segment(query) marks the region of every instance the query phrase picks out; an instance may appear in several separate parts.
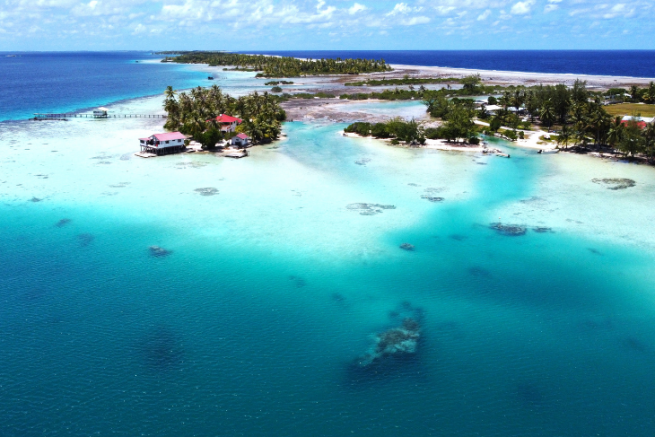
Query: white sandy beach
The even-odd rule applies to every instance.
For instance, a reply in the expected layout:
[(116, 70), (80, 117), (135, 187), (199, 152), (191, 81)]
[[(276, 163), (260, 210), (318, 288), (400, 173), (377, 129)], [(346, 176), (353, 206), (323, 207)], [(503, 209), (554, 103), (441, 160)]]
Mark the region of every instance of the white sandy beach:
[[(394, 73), (401, 76), (405, 74), (433, 77), (437, 76), (456, 77), (463, 77), (471, 75), (480, 74), (482, 80), (488, 83), (495, 84), (531, 85), (540, 84), (557, 84), (561, 83), (572, 85), (576, 79), (586, 81), (588, 86), (604, 88), (619, 86), (637, 85), (644, 86), (655, 80), (655, 78), (644, 78), (620, 76), (573, 74), (520, 72), (514, 71), (498, 71), (441, 67), (419, 66), (393, 64)], [(385, 73), (374, 73), (379, 76)]]

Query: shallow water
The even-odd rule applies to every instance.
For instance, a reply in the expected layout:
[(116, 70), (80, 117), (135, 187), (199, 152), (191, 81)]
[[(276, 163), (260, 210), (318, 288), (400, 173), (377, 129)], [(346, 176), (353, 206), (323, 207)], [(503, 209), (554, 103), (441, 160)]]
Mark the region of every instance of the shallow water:
[[(1, 155), (0, 196), (0, 434), (6, 436), (111, 434), (116, 435), (418, 435), (651, 436), (653, 425), (655, 342), (653, 271), (652, 170), (575, 156), (543, 156), (499, 142), (497, 146), (511, 150), (512, 159), (391, 147), (378, 141), (340, 136), (343, 125), (287, 123), (287, 140), (253, 149), (249, 159), (230, 160), (208, 155), (179, 155), (148, 159), (135, 158), (136, 139), (159, 128), (157, 120), (124, 120), (4, 123), (0, 135), (10, 139)], [(422, 336), (417, 355), (365, 371), (351, 365), (372, 346), (373, 335), (398, 324), (392, 314), (408, 307), (422, 311)], [(635, 180), (637, 186), (613, 192), (590, 179), (627, 176)], [(121, 103), (116, 109), (155, 111), (161, 103), (159, 97)], [(525, 235), (509, 236), (489, 227), (495, 222), (526, 227)], [(395, 206), (369, 215), (358, 203)], [(404, 242), (414, 245), (413, 252), (398, 248)], [(443, 197), (439, 203), (424, 197)]]

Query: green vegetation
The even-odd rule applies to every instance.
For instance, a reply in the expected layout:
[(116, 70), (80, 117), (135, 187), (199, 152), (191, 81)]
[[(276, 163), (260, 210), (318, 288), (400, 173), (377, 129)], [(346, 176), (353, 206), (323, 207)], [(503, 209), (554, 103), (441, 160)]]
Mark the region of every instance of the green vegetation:
[(174, 63), (207, 64), (211, 66), (234, 66), (237, 70), (258, 71), (257, 77), (297, 77), (311, 75), (334, 74), (354, 74), (392, 71), (384, 60), (348, 59), (339, 59), (300, 60), (290, 57), (278, 57), (259, 55), (250, 55), (220, 52), (188, 52), (171, 59)]
[(389, 138), (393, 139), (392, 143), (397, 144), (402, 141), (408, 144), (425, 144), (425, 138), (422, 125), (414, 120), (406, 121), (400, 118), (393, 118), (384, 123), (376, 123), (374, 124), (362, 122), (357, 122), (350, 125), (345, 129), (345, 132), (356, 133), (362, 136), (371, 136), (384, 139)]
[(274, 93), (280, 93), (284, 90), (282, 88), (278, 86), (275, 86), (270, 90)]
[[(502, 108), (492, 117), (486, 114), (490, 121), (489, 133), (497, 132), (503, 126), (513, 128), (502, 133), (512, 139), (512, 132), (518, 136), (517, 129), (529, 127), (515, 113), (522, 111), (531, 122), (539, 122), (545, 129), (551, 129), (556, 123), (560, 128), (558, 135), (551, 137), (561, 146), (567, 147), (571, 144), (587, 150), (609, 148), (629, 156), (642, 156), (651, 161), (655, 158), (655, 127), (652, 123), (644, 127), (635, 121), (622, 123), (620, 118), (612, 115), (624, 115), (631, 112), (635, 116), (655, 113), (650, 105), (628, 104), (604, 106), (602, 103), (604, 94), (591, 92), (586, 87), (586, 83), (578, 80), (570, 88), (563, 84), (553, 86), (517, 87), (505, 88), (497, 102)], [(637, 91), (631, 90), (632, 94), (647, 98), (651, 86)], [(478, 111), (479, 118), (485, 118), (485, 109)]]
[(403, 79), (392, 79), (370, 80), (355, 82), (350, 82), (343, 84), (346, 86), (367, 86), (374, 87), (378, 86), (401, 85), (419, 85), (441, 83), (459, 83), (461, 79), (455, 78), (410, 78), (406, 75)]
[(295, 83), (292, 81), (288, 81), (282, 80), (280, 81), (269, 81), (265, 83), (265, 85), (270, 86), (277, 86), (281, 84), (284, 85), (290, 85)]
[(434, 128), (426, 129), (426, 137), (430, 139), (444, 139), (448, 141), (457, 141), (460, 139), (473, 144), (478, 144), (477, 129), (473, 121), (475, 115), (474, 104), (473, 100), (467, 99), (454, 99), (450, 100), (446, 99), (443, 93), (439, 94), (428, 99), (423, 102), (428, 108), (427, 110), (432, 116), (440, 118), (446, 122), (438, 128)]
[(629, 89), (619, 88), (612, 88), (605, 92), (603, 95), (613, 101), (637, 103), (655, 104), (655, 82), (650, 82), (648, 86), (643, 88), (633, 85)]
[(167, 130), (178, 130), (186, 135), (190, 135), (205, 148), (212, 148), (219, 141), (229, 135), (221, 132), (220, 127), (216, 122), (216, 117), (222, 114), (228, 114), (243, 119), (243, 123), (237, 127), (237, 132), (243, 132), (250, 136), (253, 143), (267, 143), (278, 138), (281, 131), (281, 122), (286, 119), (286, 113), (279, 105), (279, 98), (268, 93), (260, 94), (256, 92), (239, 98), (235, 98), (223, 93), (219, 87), (215, 85), (209, 88), (196, 87), (188, 93), (184, 92), (177, 94), (170, 85), (165, 92), (164, 108), (168, 116), (165, 126)]

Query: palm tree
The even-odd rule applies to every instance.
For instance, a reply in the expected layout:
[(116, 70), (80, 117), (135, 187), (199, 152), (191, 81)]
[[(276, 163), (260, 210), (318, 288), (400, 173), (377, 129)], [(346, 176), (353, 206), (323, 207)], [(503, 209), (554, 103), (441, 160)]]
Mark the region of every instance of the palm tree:
[(575, 125), (574, 138), (578, 143), (580, 145), (584, 147), (586, 147), (587, 139), (587, 134), (584, 123), (578, 123)]
[(645, 151), (648, 161), (652, 163), (653, 159), (655, 156), (655, 123), (651, 123), (644, 129), (643, 133), (645, 142)]
[(623, 137), (624, 128), (621, 117), (615, 117), (615, 119), (611, 122), (607, 137), (608, 144), (614, 149), (621, 141)]
[(558, 136), (557, 141), (559, 147), (560, 144), (564, 144), (566, 150), (567, 148), (568, 150), (568, 142), (569, 142), (571, 138), (571, 134), (570, 130), (567, 125), (564, 125), (561, 131)]
[(549, 130), (556, 117), (556, 114), (553, 106), (550, 100), (547, 100), (542, 107), (539, 115), (542, 123), (546, 123)]

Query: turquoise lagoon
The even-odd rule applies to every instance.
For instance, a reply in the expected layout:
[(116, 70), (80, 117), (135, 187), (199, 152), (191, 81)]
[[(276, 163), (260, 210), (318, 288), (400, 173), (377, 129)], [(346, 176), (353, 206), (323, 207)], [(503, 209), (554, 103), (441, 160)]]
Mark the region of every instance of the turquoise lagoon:
[[(181, 155), (147, 159), (133, 157), (137, 138), (160, 128), (156, 120), (126, 120), (2, 123), (0, 129), (4, 147), (0, 162), (0, 436), (50, 435), (357, 436), (457, 435), (466, 436), (651, 436), (655, 425), (655, 291), (653, 287), (654, 222), (653, 169), (574, 156), (542, 156), (498, 142), (512, 153), (512, 160), (470, 154), (394, 148), (373, 140), (342, 137), (343, 124), (286, 123), (283, 141), (254, 149), (249, 159), (230, 160), (208, 155)], [(362, 371), (352, 363), (370, 348), (375, 334), (397, 325), (393, 311), (421, 310), (423, 334), (417, 355)], [(120, 103), (114, 110), (153, 111), (160, 103), (160, 97)], [(609, 190), (593, 178), (631, 177), (637, 186), (623, 190)], [(499, 221), (528, 227), (524, 236), (504, 236), (488, 226)], [(351, 206), (357, 202), (396, 206), (374, 215), (363, 215)], [(172, 252), (167, 257), (152, 257), (148, 248), (155, 244)], [(215, 196), (202, 196), (200, 188), (216, 188)], [(398, 247), (407, 241), (416, 247), (411, 253)], [(425, 195), (443, 197), (443, 202), (429, 203)]]

